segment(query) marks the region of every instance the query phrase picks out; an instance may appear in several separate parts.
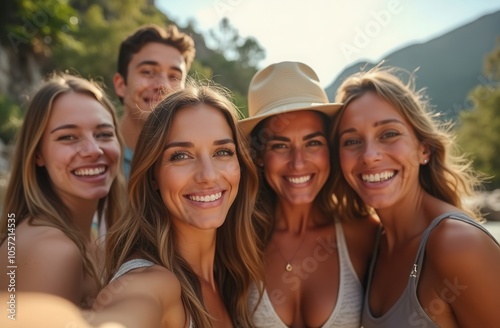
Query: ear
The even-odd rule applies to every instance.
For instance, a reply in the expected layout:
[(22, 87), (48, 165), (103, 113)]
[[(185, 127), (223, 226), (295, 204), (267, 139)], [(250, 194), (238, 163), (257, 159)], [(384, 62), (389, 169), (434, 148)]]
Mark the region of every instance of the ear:
[(428, 163), (430, 161), (431, 153), (431, 149), (430, 145), (426, 142), (423, 142), (421, 145), (420, 158), (420, 163), (424, 165)]
[(258, 157), (260, 158), (255, 159), (257, 160), (255, 161), (257, 166), (261, 168), (265, 167), (264, 166), (264, 163), (262, 159), (263, 158)]
[(122, 98), (124, 98), (126, 93), (126, 82), (122, 75), (119, 73), (115, 73), (113, 79), (113, 83), (116, 95)]
[(45, 166), (45, 163), (43, 158), (39, 152), (38, 150), (35, 155), (35, 162), (37, 166), (41, 167)]

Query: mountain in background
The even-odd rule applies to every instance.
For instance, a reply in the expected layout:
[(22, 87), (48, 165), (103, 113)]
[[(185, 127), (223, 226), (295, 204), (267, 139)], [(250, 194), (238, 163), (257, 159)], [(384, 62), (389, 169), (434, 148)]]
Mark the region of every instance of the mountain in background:
[[(385, 56), (382, 60), (385, 60), (384, 66), (396, 66), (412, 72), (419, 68), (415, 73), (415, 80), (417, 89), (426, 88), (426, 94), (430, 99), (430, 103), (434, 106), (434, 110), (443, 114), (445, 119), (456, 119), (459, 111), (470, 106), (467, 100), (467, 96), (475, 86), (487, 83), (488, 79), (483, 73), (483, 64), (485, 55), (492, 51), (500, 34), (500, 11), (486, 15), (472, 22), (455, 29), (441, 36), (424, 43), (408, 46)], [(369, 62), (359, 62), (346, 68), (325, 91), (332, 102), (335, 98), (336, 91), (346, 77), (361, 70), (367, 70), (378, 64)]]

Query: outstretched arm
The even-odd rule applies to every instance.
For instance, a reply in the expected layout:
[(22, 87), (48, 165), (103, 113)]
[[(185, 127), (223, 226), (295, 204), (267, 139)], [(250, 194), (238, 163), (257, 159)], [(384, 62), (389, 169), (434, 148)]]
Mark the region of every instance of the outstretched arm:
[(177, 327), (181, 328), (188, 327), (189, 323), (181, 298), (181, 288), (178, 280), (173, 273), (160, 266), (154, 266), (134, 270), (122, 276), (105, 287), (99, 294), (91, 311), (86, 314), (86, 320), (95, 325), (107, 322), (119, 322), (129, 328), (138, 328)]

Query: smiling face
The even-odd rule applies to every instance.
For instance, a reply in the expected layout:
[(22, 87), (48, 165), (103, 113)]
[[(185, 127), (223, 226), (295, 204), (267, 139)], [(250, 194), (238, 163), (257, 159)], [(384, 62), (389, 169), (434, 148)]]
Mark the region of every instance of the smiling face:
[(152, 109), (166, 94), (179, 89), (184, 88), (187, 73), (185, 60), (180, 51), (172, 46), (154, 42), (151, 42), (142, 47), (140, 51), (132, 56), (132, 58), (127, 67), (127, 75), (126, 79), (119, 73), (115, 74), (114, 81), (115, 91), (117, 95), (123, 99), (125, 110), (132, 118), (137, 119), (146, 120), (147, 116)]
[(165, 141), (165, 149), (161, 158), (155, 169), (155, 180), (164, 202), (173, 220), (174, 225), (178, 228), (190, 226), (200, 229), (216, 229), (224, 223), (228, 212), (237, 194), (240, 178), (240, 168), (236, 152), (236, 146), (232, 131), (224, 115), (218, 110), (206, 104), (202, 104), (181, 109), (175, 116), (172, 122), (171, 129)]
[(117, 138), (112, 116), (98, 101), (89, 95), (72, 92), (68, 92), (57, 97), (55, 101), (46, 127), (39, 144), (36, 159), (36, 164), (41, 167), (45, 167), (56, 192), (67, 205), (84, 200), (98, 200), (106, 196), (117, 173), (117, 167), (120, 156), (120, 146)]
[(404, 118), (391, 104), (372, 92), (368, 92), (353, 101), (346, 107), (339, 123), (339, 152), (342, 170), (345, 178), (349, 184), (360, 196), (364, 202), (376, 209), (387, 208), (398, 204), (409, 195), (417, 195), (420, 188), (418, 177), (420, 165), (429, 157), (425, 146), (420, 143), (411, 127)]
[[(313, 111), (299, 111), (293, 113), (294, 117), (280, 127), (279, 131), (275, 131), (267, 142), (261, 159), (264, 165), (265, 177), (269, 185), (276, 193), (280, 201), (292, 205), (299, 205), (312, 203), (325, 183), (330, 172), (329, 149), (325, 136), (324, 123), (321, 116)], [(263, 127), (272, 132), (272, 120), (267, 120)]]

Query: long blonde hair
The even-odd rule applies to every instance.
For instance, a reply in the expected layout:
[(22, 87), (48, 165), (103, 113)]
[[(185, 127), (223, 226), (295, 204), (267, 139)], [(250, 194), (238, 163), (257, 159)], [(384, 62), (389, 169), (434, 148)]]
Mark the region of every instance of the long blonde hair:
[[(414, 86), (414, 78), (412, 74), (394, 67), (383, 67), (377, 66), (370, 70), (355, 74), (347, 78), (339, 88), (337, 92), (336, 101), (344, 103), (343, 109), (337, 114), (330, 138), (332, 147), (333, 171), (341, 172), (339, 155), (338, 126), (344, 108), (348, 106), (350, 102), (369, 92), (375, 93), (390, 104), (402, 115), (412, 128), (419, 142), (429, 145), (431, 153), (428, 164), (420, 167), (419, 176), (419, 181), (423, 189), (431, 195), (463, 210), (476, 219), (480, 218), (477, 210), (469, 207), (462, 201), (465, 196), (471, 196), (480, 184), (480, 176), (472, 170), (470, 161), (461, 156), (455, 154), (454, 143), (449, 124), (439, 122), (431, 112), (423, 91), (415, 91)], [(341, 173), (333, 177), (332, 191), (339, 200), (339, 205), (343, 211), (349, 213), (356, 209), (366, 206), (358, 195), (349, 185)], [(399, 76), (405, 73), (409, 75), (408, 83), (404, 83)]]
[[(89, 258), (87, 254), (82, 233), (74, 224), (68, 208), (64, 205), (52, 186), (49, 175), (45, 167), (36, 166), (36, 155), (40, 142), (49, 120), (55, 100), (61, 95), (73, 92), (88, 95), (96, 99), (111, 115), (116, 128), (118, 123), (115, 108), (98, 84), (76, 76), (54, 73), (45, 81), (34, 95), (29, 104), (22, 127), (18, 132), (16, 147), (13, 157), (11, 176), (6, 191), (3, 213), (0, 226), (0, 245), (7, 237), (7, 213), (14, 213), (16, 217), (16, 226), (28, 218), (30, 224), (50, 226), (59, 229), (69, 237), (78, 247), (82, 255), (85, 273), (94, 278), (100, 287), (100, 277), (95, 266)], [(121, 165), (119, 164), (117, 177), (113, 181), (108, 195), (100, 200), (98, 206), (99, 217), (104, 216), (108, 227), (112, 225), (113, 219), (122, 215), (124, 203), (125, 180), (122, 173)], [(115, 129), (122, 151), (123, 144), (119, 131)]]
[(251, 219), (258, 188), (258, 176), (245, 143), (245, 139), (238, 128), (236, 109), (221, 90), (213, 86), (202, 86), (190, 80), (186, 89), (176, 91), (165, 98), (150, 114), (139, 137), (132, 162), (128, 187), (129, 199), (129, 207), (123, 219), (108, 234), (106, 255), (107, 259), (106, 267), (108, 282), (122, 264), (132, 256), (136, 254), (170, 270), (178, 277), (182, 287), (182, 300), (196, 327), (213, 327), (212, 320), (203, 303), (200, 282), (187, 261), (181, 255), (176, 246), (176, 237), (170, 214), (159, 193), (153, 185), (155, 164), (160, 160), (164, 149), (166, 137), (169, 132), (175, 115), (184, 108), (204, 104), (209, 105), (219, 110), (225, 117), (234, 135), (241, 174), (238, 193), (228, 213), (226, 220), (217, 232), (214, 273), (224, 303), (235, 325), (239, 326), (252, 327), (251, 316), (247, 307), (247, 297), (249, 285), (262, 280), (261, 263)]

